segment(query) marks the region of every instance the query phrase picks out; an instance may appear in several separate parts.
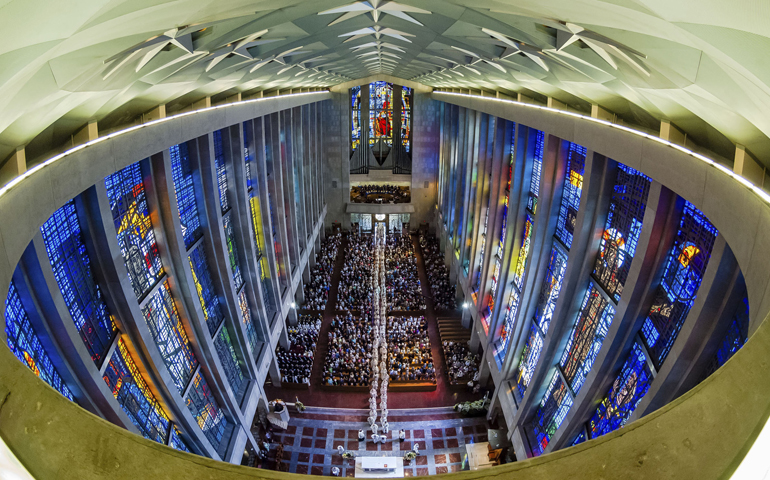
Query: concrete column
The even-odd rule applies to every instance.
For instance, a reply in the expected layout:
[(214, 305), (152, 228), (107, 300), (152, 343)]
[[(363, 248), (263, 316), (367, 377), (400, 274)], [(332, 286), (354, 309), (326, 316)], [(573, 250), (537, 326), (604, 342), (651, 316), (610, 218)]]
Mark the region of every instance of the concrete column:
[(164, 118), (166, 117), (166, 108), (165, 104), (162, 104), (147, 112), (142, 115), (142, 122), (148, 122)]
[[(248, 188), (246, 184), (243, 125), (235, 125), (222, 131), (226, 170), (231, 193), (229, 200), (231, 204), (230, 218), (233, 224), (234, 234), (244, 281), (247, 301), (251, 309), (252, 319), (256, 320), (258, 337), (264, 342), (269, 342), (271, 318), (264, 303), (269, 300), (263, 297), (262, 281), (257, 263), (258, 250), (255, 244), (255, 235), (253, 231), (251, 207)], [(250, 157), (255, 159), (254, 136), (253, 127), (250, 131)], [(268, 295), (272, 287), (272, 282), (268, 281)], [(252, 160), (252, 169), (256, 172), (255, 162)]]
[[(594, 398), (605, 393), (604, 387), (607, 381), (596, 380), (606, 377), (608, 381), (613, 381), (617, 370), (613, 367), (620, 348), (626, 352), (630, 349), (637, 331), (638, 320), (645, 315), (641, 310), (648, 306), (642, 299), (649, 295), (650, 283), (656, 270), (649, 266), (654, 265), (658, 252), (657, 244), (648, 249), (651, 241), (657, 243), (659, 236), (652, 237), (654, 231), (660, 231), (664, 227), (659, 223), (668, 219), (666, 214), (656, 223), (656, 216), (661, 198), (661, 186), (655, 182), (651, 187), (643, 220), (643, 226), (637, 245), (636, 253), (631, 265), (620, 302), (615, 304), (614, 299), (608, 297), (600, 285), (596, 283), (597, 288), (615, 309), (615, 316), (592, 367), (575, 399), (572, 407), (560, 429), (552, 437), (546, 450), (550, 452), (568, 444), (574, 437), (582, 424), (580, 420), (590, 416), (597, 403)], [(598, 255), (599, 240), (606, 221), (606, 215), (611, 194), (602, 196), (599, 218), (592, 236), (594, 239), (589, 247), (590, 258), (595, 259)], [(613, 191), (617, 176), (617, 171), (614, 164), (608, 166), (604, 184), (604, 192)], [(669, 211), (668, 196), (664, 195), (662, 207), (663, 213)]]
[(735, 257), (720, 233), (717, 238), (712, 250), (710, 259), (695, 301), (666, 359), (655, 376), (650, 388), (629, 419), (631, 422), (660, 408), (675, 398), (690, 373), (696, 367), (695, 360), (723, 315), (731, 315), (732, 311), (726, 312), (729, 296), (724, 294), (733, 290), (735, 283), (738, 279), (739, 271)]
[[(188, 254), (198, 247), (205, 249), (206, 241), (205, 235), (188, 249), (185, 244), (176, 202), (176, 196), (173, 182), (171, 160), (169, 150), (164, 151), (151, 157), (151, 163), (156, 193), (151, 194), (148, 190), (148, 202), (151, 206), (156, 203), (159, 214), (159, 223), (165, 232), (165, 247), (158, 241), (164, 266), (173, 280), (168, 284), (191, 343), (194, 336), (197, 340), (196, 356), (220, 407), (229, 413), (228, 418), (237, 422), (241, 415), (237, 393), (232, 391), (213, 341), (222, 327), (221, 323), (213, 334), (209, 330), (197, 293)], [(195, 142), (189, 142), (191, 168), (195, 169)], [(199, 218), (205, 232), (208, 228), (206, 217), (201, 215), (199, 206)], [(210, 273), (214, 282), (216, 273), (211, 270), (211, 253), (207, 252)]]
[(204, 97), (204, 98), (197, 101), (192, 104), (192, 108), (193, 110), (197, 110), (206, 108), (210, 108), (212, 106), (211, 101), (211, 97), (209, 96)]
[[(561, 288), (549, 329), (544, 340), (538, 364), (533, 374), (529, 387), (520, 403), (516, 418), (517, 425), (522, 426), (528, 422), (531, 414), (535, 411), (547, 387), (547, 383), (554, 371), (554, 365), (558, 360), (564, 348), (584, 295), (584, 291), (595, 256), (587, 253), (589, 243), (595, 240), (592, 234), (595, 228), (597, 209), (600, 197), (608, 195), (604, 187), (605, 159), (588, 150), (586, 159), (580, 207), (577, 217), (572, 245), (568, 253), (568, 261)], [(557, 217), (561, 202), (553, 203), (552, 214)], [(562, 154), (562, 162), (566, 167), (567, 146), (565, 141)], [(548, 252), (543, 259), (543, 270), (547, 269)], [(554, 236), (553, 242), (559, 242)], [(542, 285), (542, 279), (538, 286)]]
[[(98, 365), (93, 361), (70, 314), (55, 278), (46, 250), (42, 234), (38, 232), (22, 258), (24, 272), (35, 288), (29, 292), (35, 300), (41, 314), (52, 333), (51, 341), (55, 341), (59, 346), (58, 350), (66, 360), (70, 371), (76, 374), (80, 385), (93, 403), (99, 415), (116, 424), (134, 433), (141, 434), (121, 408), (102, 377), (103, 371), (99, 368), (108, 365), (111, 351), (98, 353), (105, 354)], [(115, 341), (121, 335), (118, 331)]]
[[(98, 263), (106, 279), (105, 284), (110, 293), (107, 297), (111, 299), (117, 308), (115, 314), (134, 321), (126, 321), (124, 325), (145, 366), (153, 378), (157, 379), (155, 383), (167, 405), (182, 429), (189, 444), (205, 455), (217, 459), (221, 458), (205, 436), (187, 407), (183, 396), (176, 387), (171, 377), (142, 313), (139, 302), (134, 293), (121, 252), (117, 242), (117, 235), (104, 183), (100, 182), (85, 193), (84, 200), (90, 222), (90, 236), (94, 238), (93, 244), (97, 247), (96, 254), (101, 259)], [(152, 200), (154, 196), (154, 188), (148, 162), (142, 161), (142, 170), (145, 180), (144, 185), (153, 224), (153, 230), (161, 252), (167, 251), (164, 230), (158, 226), (162, 225), (157, 202)], [(180, 318), (188, 334), (193, 351), (200, 362), (203, 358), (198, 341), (186, 317), (180, 312)], [(173, 266), (167, 255), (162, 257), (165, 275), (158, 281), (158, 285), (170, 278), (175, 278)], [(144, 296), (150, 298), (154, 289)]]
[(26, 172), (26, 164), (25, 147), (17, 147), (16, 151), (8, 159), (0, 168), (0, 185), (4, 185), (14, 178)]
[[(237, 290), (233, 278), (232, 268), (230, 264), (228, 242), (224, 232), (222, 208), (220, 203), (218, 177), (215, 160), (214, 134), (210, 133), (189, 143), (197, 148), (191, 149), (191, 162), (197, 163), (201, 190), (197, 191), (199, 216), (207, 216), (204, 226), (204, 235), (209, 241), (205, 243), (211, 277), (221, 295), (221, 307), (231, 334), (231, 340), (236, 352), (243, 361), (244, 376), (252, 379), (256, 378), (255, 361), (250, 350), (249, 341), (242, 319)], [(232, 212), (232, 206), (229, 202), (232, 195), (228, 187), (228, 213)], [(223, 138), (222, 151), (225, 156), (225, 146)], [(226, 171), (228, 166), (227, 160), (223, 158)], [(222, 136), (226, 136), (227, 131), (221, 132)]]
[(685, 144), (686, 136), (681, 130), (668, 120), (662, 120), (660, 126), (660, 138), (676, 144), (684, 146)]
[(517, 95), (517, 100), (518, 102), (527, 103), (534, 103), (532, 98), (523, 94), (519, 93)]
[(734, 163), (733, 171), (742, 176), (754, 184), (760, 187), (764, 186), (765, 167), (760, 164), (746, 149), (742, 144), (736, 144)]
[(591, 117), (612, 122), (614, 119), (614, 114), (603, 108), (597, 104), (592, 104), (591, 111)]
[(549, 96), (548, 98), (547, 96), (547, 106), (548, 108), (552, 108), (560, 110), (566, 110), (567, 108), (566, 104), (554, 98)]
[(72, 136), (72, 147), (79, 145), (89, 142), (98, 138), (98, 125), (96, 120), (90, 120), (88, 123)]

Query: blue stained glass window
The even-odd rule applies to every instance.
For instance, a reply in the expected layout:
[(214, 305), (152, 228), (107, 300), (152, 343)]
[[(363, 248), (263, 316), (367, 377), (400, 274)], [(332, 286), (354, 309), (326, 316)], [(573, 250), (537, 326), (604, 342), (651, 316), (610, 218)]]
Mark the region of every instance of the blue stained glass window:
[(517, 369), (515, 375), (517, 388), (514, 392), (518, 392), (520, 400), (522, 398), (530, 382), (535, 369), (537, 366), (543, 345), (543, 338), (540, 333), (536, 324), (533, 322), (530, 328), (530, 335), (524, 349)]
[(608, 332), (611, 323), (614, 317), (615, 309), (592, 284), (586, 293), (576, 322), (569, 336), (568, 342), (561, 359), (560, 364), (564, 376), (575, 394), (578, 393), (592, 367), (598, 353)]
[(120, 249), (136, 296), (141, 299), (163, 275), (163, 268), (154, 233), (144, 187), (140, 164), (137, 162), (105, 178), (105, 184)]
[(249, 149), (250, 142), (251, 136), (253, 129), (251, 122), (243, 122), (244, 144), (245, 173), (247, 188), (249, 190), (253, 189), (252, 175), (251, 171), (252, 167), (252, 160)]
[(718, 231), (699, 210), (686, 201), (677, 235), (666, 259), (664, 273), (651, 309), (643, 324), (641, 335), (656, 369), (658, 369), (667, 356), (693, 304), (707, 266)]
[(180, 392), (184, 391), (198, 363), (193, 352), (186, 332), (181, 322), (168, 286), (168, 281), (165, 281), (149, 300), (142, 310), (143, 315), (159, 351), (175, 385)]
[(534, 320), (540, 329), (544, 334), (548, 332), (550, 324), (558, 298), (566, 269), (568, 257), (558, 246), (554, 245), (551, 252), (549, 260), (548, 269), (542, 285), (535, 313)]
[(253, 322), (251, 316), (245, 289), (242, 289), (239, 295), (239, 305), (241, 313), (241, 319), (246, 331), (250, 349), (253, 355), (257, 353), (258, 336)]
[(570, 444), (570, 446), (575, 446), (582, 443), (586, 441), (586, 435), (585, 431), (581, 431)]
[(582, 193), (584, 169), (585, 166), (586, 148), (570, 142), (569, 146), (565, 179), (555, 236), (560, 239), (567, 248), (571, 248), (576, 221), (580, 205), (580, 198)]
[(11, 282), (5, 304), (6, 335), (8, 345), (13, 354), (36, 375), (71, 401), (74, 401), (74, 396), (62, 379), (42, 345), (32, 326), (28, 315), (21, 301), (20, 295), (13, 282)]
[(593, 274), (597, 281), (617, 303), (620, 299), (635, 252), (641, 230), (651, 179), (643, 174), (622, 164), (618, 164), (617, 177), (610, 202), (607, 218), (602, 236)]
[(144, 380), (124, 342), (120, 339), (104, 373), (103, 378), (120, 405), (131, 421), (140, 431), (144, 437), (166, 445), (170, 421), (166, 413), (160, 405)]
[(231, 213), (227, 212), (222, 218), (223, 222), (223, 228), (227, 244), (228, 252), (228, 256), (230, 263), (234, 283), (236, 290), (240, 289), (244, 282), (242, 276), (238, 256), (238, 250), (231, 218)]
[(731, 324), (726, 335), (722, 341), (707, 370), (705, 376), (709, 375), (725, 364), (748, 340), (749, 316), (749, 311), (748, 298), (744, 298), (739, 304), (732, 318)]
[(181, 224), (182, 232), (186, 248), (189, 249), (202, 234), (202, 231), (194, 188), (194, 184), (187, 143), (171, 146), (170, 151), (173, 181), (177, 202), (179, 216)]
[(199, 300), (210, 335), (214, 335), (220, 323), (224, 318), (217, 294), (211, 277), (203, 245), (201, 244), (190, 253), (188, 258), (192, 272), (194, 282)]
[(116, 327), (105, 301), (101, 290), (95, 282), (88, 255), (78, 220), (74, 201), (70, 200), (53, 214), (41, 228), (42, 235), (53, 273), (66, 305), (82, 339), (93, 361), (100, 367), (115, 335)]
[(402, 103), (401, 126), (401, 140), (406, 152), (410, 152), (411, 136), (412, 131), (411, 126), (412, 100), (412, 89), (404, 86), (402, 89)]
[(643, 348), (638, 342), (634, 342), (627, 358), (621, 370), (612, 385), (607, 395), (599, 405), (588, 423), (588, 430), (590, 438), (600, 436), (622, 427), (627, 421), (647, 391), (653, 378), (653, 374)]
[(218, 130), (213, 133), (214, 143), (214, 151), (215, 165), (217, 173), (217, 179), (220, 203), (221, 210), (223, 213), (228, 211), (230, 207), (228, 197), (228, 186), (226, 170), (226, 164), (224, 156), (224, 151), (222, 139), (222, 134), (221, 130)]
[(188, 408), (206, 437), (214, 447), (218, 449), (222, 440), (228, 422), (207, 384), (207, 382), (199, 370), (193, 380), (192, 386), (185, 400)]
[(175, 425), (171, 430), (171, 437), (168, 445), (175, 449), (186, 452), (190, 453), (191, 451), (181, 436), (181, 433)]
[(535, 147), (533, 159), (533, 163), (527, 207), (532, 214), (537, 214), (537, 204), (538, 200), (541, 176), (542, 176), (542, 167), (544, 151), (544, 142), (545, 136), (543, 131), (536, 130), (535, 137)]
[(352, 113), (351, 118), (352, 125), (351, 126), (351, 151), (355, 150), (360, 145), (362, 129), (361, 116), (361, 86), (356, 86), (351, 89), (351, 109)]
[(511, 294), (509, 298), (509, 302), (503, 324), (500, 336), (496, 344), (494, 354), (499, 368), (501, 368), (510, 342), (510, 338), (518, 309), (520, 297), (518, 291), (514, 289), (511, 289)]
[(547, 446), (552, 436), (556, 432), (566, 416), (574, 401), (569, 393), (566, 385), (557, 371), (553, 374), (547, 390), (542, 399), (533, 419), (525, 430), (528, 436), (533, 456), (540, 456)]
[(219, 358), (234, 394), (237, 394), (244, 378), (243, 373), (239, 365), (237, 356), (231, 341), (230, 334), (226, 325), (224, 325), (214, 342)]

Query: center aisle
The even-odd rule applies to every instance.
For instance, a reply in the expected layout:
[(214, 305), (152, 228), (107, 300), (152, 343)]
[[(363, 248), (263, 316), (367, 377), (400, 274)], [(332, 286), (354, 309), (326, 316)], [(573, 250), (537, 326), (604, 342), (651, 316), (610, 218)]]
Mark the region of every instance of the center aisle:
[[(322, 387), (323, 370), (328, 349), (328, 339), (331, 323), (337, 312), (337, 293), (348, 243), (347, 234), (343, 234), (343, 239), (338, 251), (334, 266), (327, 304), (323, 314), (323, 319), (313, 365), (309, 390), (284, 390), (271, 385), (265, 385), (265, 392), (269, 400), (280, 398), (291, 401), (295, 395), (307, 406), (338, 408), (368, 409), (369, 392), (338, 392)], [(426, 298), (427, 309), (424, 313), (428, 326), (431, 349), (437, 377), (437, 387), (435, 391), (423, 392), (388, 392), (388, 409), (452, 406), (456, 403), (481, 398), (481, 395), (474, 395), (468, 391), (453, 391), (449, 387), (446, 371), (446, 366), (443, 354), (435, 315), (422, 254), (418, 241), (413, 236), (412, 241), (417, 262), (418, 275), (420, 280), (422, 293)], [(395, 312), (399, 315), (407, 315), (412, 312)], [(415, 312), (411, 315), (421, 315)]]

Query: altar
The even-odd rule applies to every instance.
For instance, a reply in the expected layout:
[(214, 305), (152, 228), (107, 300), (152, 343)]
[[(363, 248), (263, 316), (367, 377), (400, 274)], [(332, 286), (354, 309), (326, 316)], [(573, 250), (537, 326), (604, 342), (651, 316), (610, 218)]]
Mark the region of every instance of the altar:
[(403, 457), (372, 457), (357, 457), (355, 460), (355, 478), (404, 478)]

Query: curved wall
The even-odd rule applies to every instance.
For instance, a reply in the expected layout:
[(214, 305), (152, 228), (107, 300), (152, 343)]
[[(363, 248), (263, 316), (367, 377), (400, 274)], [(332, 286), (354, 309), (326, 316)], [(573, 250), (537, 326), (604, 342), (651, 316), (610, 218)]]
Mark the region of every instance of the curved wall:
[[(513, 120), (580, 144), (645, 173), (699, 207), (724, 235), (746, 278), (754, 333), (744, 348), (714, 375), (674, 402), (620, 430), (578, 446), (535, 459), (498, 467), (494, 473), (509, 478), (687, 478), (721, 478), (733, 471), (768, 417), (770, 378), (764, 371), (770, 359), (770, 327), (764, 320), (770, 307), (767, 295), (770, 261), (764, 253), (770, 238), (770, 209), (765, 198), (719, 169), (680, 149), (607, 125), (551, 111), (487, 99), (434, 94), (432, 98)], [(12, 451), (36, 478), (236, 478), (287, 478), (291, 475), (230, 465), (172, 450), (127, 432), (73, 405), (38, 379), (6, 349), (0, 349), (0, 434)], [(13, 269), (39, 228), (58, 207), (114, 171), (172, 145), (268, 113), (327, 98), (327, 94), (312, 94), (272, 98), (245, 105), (233, 105), (170, 119), (94, 142), (25, 175), (23, 179), (0, 191), (0, 291), (7, 291)], [(485, 478), (491, 471), (454, 473), (456, 477)]]

